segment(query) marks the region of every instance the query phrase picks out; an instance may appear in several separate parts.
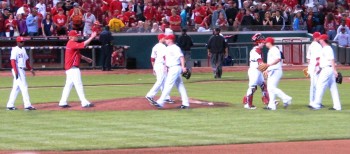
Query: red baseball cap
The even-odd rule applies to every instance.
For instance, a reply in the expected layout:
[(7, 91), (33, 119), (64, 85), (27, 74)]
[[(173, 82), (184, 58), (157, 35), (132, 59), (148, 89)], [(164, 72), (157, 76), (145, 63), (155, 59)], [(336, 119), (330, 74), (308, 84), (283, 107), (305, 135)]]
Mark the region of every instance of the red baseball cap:
[(71, 30), (68, 34), (68, 36), (73, 37), (79, 36), (79, 33), (75, 30)]
[(314, 31), (313, 36), (314, 39), (320, 37), (321, 35), (321, 33), (319, 32), (315, 32)]
[(165, 38), (165, 39), (174, 40), (175, 40), (175, 35), (171, 34), (170, 35), (166, 35)]
[(16, 38), (16, 42), (24, 42), (25, 41), (24, 37), (19, 36), (19, 37)]
[(328, 35), (326, 34), (324, 34), (320, 36), (317, 38), (320, 40), (328, 40)]
[(274, 44), (275, 40), (271, 37), (267, 37), (265, 40), (265, 43), (269, 43)]
[(162, 33), (158, 35), (158, 40), (160, 40), (164, 38), (165, 36), (166, 35)]

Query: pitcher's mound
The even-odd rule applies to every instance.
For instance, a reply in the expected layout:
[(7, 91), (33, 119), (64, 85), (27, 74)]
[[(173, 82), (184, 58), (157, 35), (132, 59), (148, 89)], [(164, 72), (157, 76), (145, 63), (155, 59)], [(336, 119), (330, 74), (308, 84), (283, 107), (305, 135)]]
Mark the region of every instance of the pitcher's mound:
[[(89, 108), (82, 108), (80, 102), (71, 102), (68, 104), (72, 107), (68, 108), (61, 108), (59, 107), (57, 102), (52, 103), (48, 103), (36, 104), (35, 107), (39, 110), (76, 110), (99, 111), (111, 111), (115, 110), (120, 111), (145, 110), (156, 110), (158, 109), (151, 105), (150, 104), (144, 97), (135, 97), (131, 98), (125, 98), (108, 100), (96, 101), (92, 103), (96, 106)], [(228, 107), (229, 105), (228, 103), (216, 102), (201, 101), (201, 100), (190, 99), (190, 107), (191, 109), (196, 108), (207, 108), (224, 107)], [(172, 99), (175, 99), (175, 103), (174, 104), (170, 104), (166, 103), (164, 106), (164, 109), (177, 109), (177, 107), (181, 105), (181, 98), (177, 97), (173, 97)]]

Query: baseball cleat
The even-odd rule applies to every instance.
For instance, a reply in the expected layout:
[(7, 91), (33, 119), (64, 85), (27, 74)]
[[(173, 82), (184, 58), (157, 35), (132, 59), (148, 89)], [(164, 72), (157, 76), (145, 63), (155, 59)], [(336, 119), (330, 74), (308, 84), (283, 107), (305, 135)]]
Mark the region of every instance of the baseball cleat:
[(164, 101), (170, 104), (174, 104), (175, 102), (175, 101), (171, 99), (167, 99)]
[(330, 110), (341, 111), (337, 109), (336, 109), (332, 107), (332, 108), (327, 109)]
[(182, 105), (177, 108), (181, 109), (189, 109), (189, 106)]
[(148, 101), (151, 103), (152, 106), (154, 102), (153, 98), (146, 96), (145, 97), (147, 100)]
[(17, 110), (17, 108), (15, 107), (7, 107), (7, 110)]
[(284, 110), (285, 108), (286, 110), (291, 103), (292, 99), (292, 98), (289, 99), (289, 100), (283, 103)]
[(262, 109), (267, 110), (275, 110), (277, 109), (273, 109), (267, 106)]
[(253, 105), (251, 106), (250, 106), (247, 104), (243, 106), (245, 107), (243, 108), (251, 110), (255, 110), (257, 107)]
[(81, 107), (85, 108), (89, 108), (94, 107), (94, 104), (90, 103), (84, 106)]
[(154, 106), (158, 109), (163, 109), (163, 106), (162, 106), (156, 102), (154, 102), (153, 106)]
[(59, 105), (60, 108), (70, 108), (72, 106), (68, 105)]
[(325, 105), (321, 104), (321, 108), (325, 108)]
[(309, 110), (320, 110), (322, 108), (316, 108), (312, 106), (308, 107), (311, 109)]
[(31, 110), (35, 110), (37, 109), (32, 106), (30, 106), (23, 109), (27, 111)]

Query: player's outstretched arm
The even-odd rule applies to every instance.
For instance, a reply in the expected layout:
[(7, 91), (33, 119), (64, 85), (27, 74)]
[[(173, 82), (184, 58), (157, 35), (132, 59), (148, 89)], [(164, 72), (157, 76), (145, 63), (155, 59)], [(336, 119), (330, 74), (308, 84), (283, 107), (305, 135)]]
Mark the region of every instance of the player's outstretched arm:
[(96, 32), (92, 32), (91, 36), (89, 37), (90, 38), (85, 41), (84, 42), (84, 46), (88, 46), (86, 45), (90, 44), (91, 41), (96, 37), (97, 33)]
[(187, 71), (186, 67), (185, 66), (185, 60), (183, 56), (181, 56), (180, 59), (182, 71), (183, 73)]
[(81, 58), (82, 59), (89, 63), (92, 63), (94, 61), (90, 58), (86, 57), (82, 55)]

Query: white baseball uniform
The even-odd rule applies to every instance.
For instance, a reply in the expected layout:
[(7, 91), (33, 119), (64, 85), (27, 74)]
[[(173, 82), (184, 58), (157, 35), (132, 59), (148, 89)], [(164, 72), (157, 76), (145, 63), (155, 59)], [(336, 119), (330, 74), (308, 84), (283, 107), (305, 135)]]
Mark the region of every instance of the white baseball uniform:
[(18, 73), (18, 77), (16, 80), (16, 75), (14, 69), (11, 70), (14, 77), (13, 83), (13, 87), (11, 91), (9, 101), (8, 99), (7, 107), (9, 108), (14, 107), (14, 104), (19, 91), (21, 91), (24, 104), (24, 108), (31, 107), (31, 104), (28, 91), (28, 85), (27, 85), (25, 72), (26, 66), (26, 62), (29, 58), (24, 47), (21, 48), (17, 46), (15, 47), (13, 47), (11, 53), (10, 60), (15, 60), (16, 62), (17, 69)]
[[(280, 97), (284, 104), (288, 103), (289, 104), (290, 103), (292, 98), (284, 93), (284, 92), (277, 87), (280, 80), (283, 75), (282, 66), (281, 51), (275, 46), (273, 46), (273, 47), (269, 49), (267, 59), (267, 64), (270, 64), (269, 68), (267, 70), (268, 72), (267, 87), (269, 94), (270, 99), (269, 102), (268, 107), (272, 110), (276, 110), (277, 106), (276, 102), (275, 104), (276, 97)], [(280, 60), (277, 64), (271, 65), (274, 62), (279, 59)]]
[[(153, 67), (153, 71), (155, 72), (156, 78), (157, 79), (155, 83), (148, 93), (147, 93), (146, 97), (148, 97), (152, 98), (156, 95), (158, 91), (163, 89), (165, 80), (167, 75), (167, 71), (164, 58), (165, 58), (165, 54), (166, 46), (162, 43), (157, 43), (152, 49), (151, 58), (153, 58), (155, 59)], [(170, 95), (166, 96), (166, 99), (170, 99)]]
[(244, 100), (245, 108), (249, 108), (252, 107), (253, 95), (256, 90), (257, 90), (257, 86), (260, 86), (262, 90), (263, 98), (265, 95), (268, 100), (268, 95), (264, 81), (264, 78), (262, 72), (257, 69), (259, 65), (259, 63), (262, 63), (263, 62), (261, 54), (261, 51), (259, 52), (256, 50), (262, 50), (257, 46), (255, 46), (250, 52), (250, 59), (249, 57), (250, 62), (250, 66), (248, 70), (249, 83), (249, 87), (247, 91), (246, 95), (243, 100)]
[(177, 45), (174, 44), (166, 47), (165, 56), (165, 62), (166, 66), (168, 69), (168, 73), (164, 84), (164, 88), (162, 93), (160, 97), (157, 101), (157, 102), (160, 106), (164, 106), (165, 101), (166, 97), (170, 94), (171, 90), (174, 85), (176, 86), (181, 96), (183, 106), (189, 106), (189, 102), (187, 94), (181, 75), (182, 71), (180, 58), (184, 56), (181, 50)]
[(334, 55), (332, 47), (328, 45), (323, 47), (321, 51), (320, 62), (321, 71), (318, 78), (316, 88), (315, 98), (311, 106), (316, 109), (320, 109), (321, 108), (322, 98), (326, 88), (330, 88), (331, 94), (333, 101), (333, 108), (337, 110), (341, 110), (341, 105), (338, 92), (337, 85), (335, 81), (335, 79), (334, 70), (332, 66), (332, 62), (334, 59)]
[(317, 81), (319, 74), (319, 60), (321, 53), (322, 47), (317, 41), (313, 41), (310, 45), (308, 49), (306, 58), (309, 60), (308, 71), (310, 78), (310, 97), (309, 106), (313, 102), (315, 98), (316, 86)]

